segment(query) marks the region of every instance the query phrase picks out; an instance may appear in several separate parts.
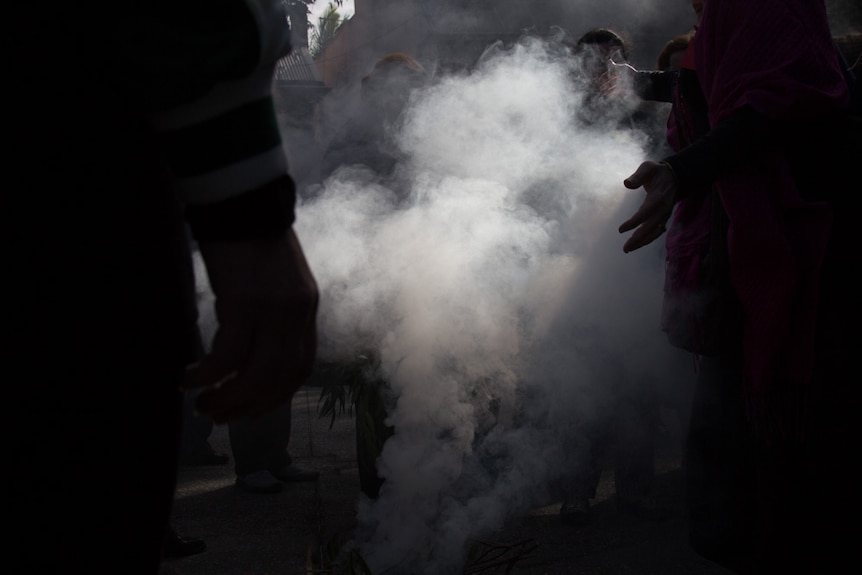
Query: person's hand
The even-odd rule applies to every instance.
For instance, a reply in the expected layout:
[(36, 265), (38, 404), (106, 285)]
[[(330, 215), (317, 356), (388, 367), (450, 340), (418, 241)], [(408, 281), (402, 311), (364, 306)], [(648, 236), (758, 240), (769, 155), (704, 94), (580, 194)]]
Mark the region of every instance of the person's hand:
[(619, 91), (619, 77), (612, 69), (605, 72), (598, 78), (597, 83), (598, 91), (605, 96), (613, 95)]
[(647, 161), (641, 164), (635, 172), (624, 181), (624, 185), (630, 189), (636, 189), (643, 186), (646, 196), (640, 207), (633, 216), (620, 225), (619, 232), (624, 233), (636, 229), (623, 246), (624, 253), (628, 253), (647, 245), (662, 235), (666, 230), (665, 225), (672, 213), (677, 192), (677, 185), (672, 169), (666, 164)]
[(197, 412), (212, 417), (217, 424), (245, 417), (258, 417), (287, 402), (312, 372), (317, 350), (316, 316), (319, 297), (318, 288), (293, 230), (288, 230), (281, 238), (272, 241), (208, 242), (198, 244), (214, 294), (218, 326), (209, 355), (187, 369), (183, 389), (202, 389), (195, 403)]
[(600, 92), (605, 95), (609, 95), (624, 91), (624, 87), (631, 85), (634, 77), (637, 73), (637, 69), (625, 62), (617, 62), (612, 57), (609, 61), (609, 69), (600, 76), (598, 83)]

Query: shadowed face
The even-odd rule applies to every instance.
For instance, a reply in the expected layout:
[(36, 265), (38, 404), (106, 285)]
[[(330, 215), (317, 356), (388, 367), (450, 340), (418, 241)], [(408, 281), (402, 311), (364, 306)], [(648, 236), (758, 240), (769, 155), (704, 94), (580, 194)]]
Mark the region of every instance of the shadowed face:
[(606, 75), (608, 74), (611, 62), (622, 63), (626, 62), (623, 52), (621, 47), (616, 44), (609, 42), (604, 43), (588, 44), (583, 45), (582, 50), (582, 55), (585, 71), (594, 79), (599, 82), (606, 80)]

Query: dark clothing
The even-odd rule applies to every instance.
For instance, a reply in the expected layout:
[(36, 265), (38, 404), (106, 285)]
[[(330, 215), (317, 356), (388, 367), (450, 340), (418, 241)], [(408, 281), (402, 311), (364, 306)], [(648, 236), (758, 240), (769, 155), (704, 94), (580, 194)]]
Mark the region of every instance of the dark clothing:
[(659, 396), (647, 382), (636, 381), (623, 390), (615, 391), (619, 396), (612, 403), (613, 418), (589, 421), (582, 428), (582, 439), (587, 441), (587, 455), (579, 464), (572, 475), (564, 479), (561, 488), (564, 501), (571, 502), (595, 498), (600, 478), (605, 468), (609, 466), (614, 470), (615, 495), (623, 502), (638, 503), (651, 494), (655, 476), (655, 445), (659, 423)]
[[(691, 411), (686, 450), (687, 500), (689, 515), (689, 538), (692, 548), (701, 555), (737, 573), (835, 573), (843, 571), (855, 548), (854, 531), (845, 527), (845, 520), (857, 512), (855, 442), (853, 384), (847, 374), (851, 373), (853, 334), (832, 331), (828, 337), (819, 337), (820, 357), (827, 361), (817, 375), (807, 411), (810, 432), (803, 441), (776, 442), (752, 430), (742, 398), (741, 356), (703, 358)], [(824, 322), (823, 336), (841, 322), (833, 319)], [(829, 315), (843, 312), (832, 306)]]
[[(660, 423), (660, 404), (657, 382), (647, 376), (639, 377), (621, 373), (611, 362), (596, 372), (611, 375), (598, 378), (590, 384), (597, 386), (597, 396), (608, 394), (608, 405), (601, 410), (602, 414), (585, 417), (581, 432), (588, 446), (588, 455), (578, 464), (571, 477), (565, 479), (562, 491), (565, 503), (594, 498), (602, 472), (607, 467), (613, 467), (615, 491), (618, 501), (625, 503), (641, 503), (651, 494), (655, 476), (655, 445)], [(581, 119), (590, 127), (641, 134), (645, 136), (645, 149), (649, 151), (665, 150), (661, 131), (662, 113), (655, 103), (661, 100), (633, 102), (613, 94), (604, 94), (594, 84), (590, 89), (595, 90), (586, 100)]]
[(566, 451), (576, 456), (568, 471), (552, 489), (559, 492), (565, 505), (595, 498), (600, 478), (606, 468), (613, 468), (615, 492), (618, 502), (639, 504), (651, 495), (655, 477), (654, 455), (660, 420), (660, 407), (657, 381), (649, 374), (639, 376), (628, 373), (621, 367), (626, 357), (601, 354), (577, 348), (572, 352), (590, 358), (590, 375), (584, 377), (583, 397), (571, 408), (571, 418), (577, 422), (577, 432), (566, 438)]
[[(10, 483), (7, 543), (17, 551), (6, 558), (9, 573), (60, 572), (84, 569), (91, 573), (113, 573), (122, 565), (125, 573), (156, 573), (173, 494), (180, 419), (179, 387), (185, 365), (193, 358), (194, 300), (190, 262), (182, 226), (181, 212), (146, 125), (119, 98), (105, 102), (105, 93), (68, 93), (60, 84), (51, 93), (58, 99), (46, 108), (37, 96), (14, 109), (27, 124), (11, 126), (11, 138), (19, 143), (3, 169), (9, 183), (3, 198), (3, 258), (7, 290), (3, 300), (3, 363), (8, 371), (7, 433), (12, 445), (4, 474)], [(57, 103), (76, 98), (85, 100), (74, 114), (62, 113)], [(34, 162), (33, 152), (47, 147), (45, 162)]]
[[(822, 3), (727, 1), (707, 4), (702, 25), (695, 37), (697, 72), (710, 129), (667, 160), (675, 172), (681, 193), (674, 224), (680, 221), (680, 210), (714, 188), (728, 217), (727, 274), (745, 316), (734, 347), (702, 361), (688, 434), (687, 465), (691, 544), (699, 553), (738, 573), (832, 573), (851, 561), (853, 544), (842, 523), (855, 512), (850, 454), (858, 448), (848, 374), (856, 372), (851, 359), (859, 346), (858, 274), (847, 274), (851, 246), (849, 218), (858, 213), (858, 194), (846, 193), (860, 149), (841, 113), (848, 98), (828, 36)], [(841, 497), (841, 503), (823, 501), (823, 497)]]
[(751, 512), (757, 508), (755, 488), (755, 452), (740, 397), (740, 360), (705, 357), (697, 377), (686, 444), (686, 493), (689, 516), (689, 541), (695, 551), (707, 558), (737, 573), (752, 572), (754, 561), (754, 529)]
[[(197, 337), (194, 281), (184, 219), (188, 206), (200, 201), (193, 228), (226, 230), (226, 238), (237, 238), (219, 203), (257, 188), (237, 186), (218, 198), (178, 198), (178, 183), (215, 167), (198, 165), (197, 172), (177, 172), (185, 160), (167, 150), (166, 141), (190, 131), (154, 128), (151, 114), (188, 104), (227, 77), (241, 81), (255, 67), (260, 45), (251, 11), (241, 2), (224, 0), (203, 17), (193, 2), (143, 8), (126, 3), (15, 3), (4, 6), (4, 21), (16, 23), (6, 29), (7, 85), (3, 123), (6, 139), (14, 144), (3, 153), (2, 258), (6, 290), (2, 302), (2, 363), (7, 371), (5, 435), (11, 446), (5, 461), (7, 541), (5, 573), (157, 573), (174, 492), (181, 420), (181, 385), (185, 366), (196, 358)], [(292, 221), (292, 202), (278, 217), (264, 220), (283, 231)], [(188, 42), (191, 24), (199, 25), (195, 42)], [(218, 156), (224, 168), (239, 158)], [(193, 155), (210, 157), (198, 148), (185, 149)], [(278, 163), (270, 173), (286, 176)], [(211, 124), (207, 118), (191, 130)], [(263, 193), (282, 198), (280, 190)]]
[(291, 434), (291, 404), (289, 403), (255, 420), (244, 419), (228, 423), (228, 427), (230, 443), (235, 462), (235, 472), (238, 477), (262, 470), (277, 470), (291, 464), (291, 458), (287, 450)]

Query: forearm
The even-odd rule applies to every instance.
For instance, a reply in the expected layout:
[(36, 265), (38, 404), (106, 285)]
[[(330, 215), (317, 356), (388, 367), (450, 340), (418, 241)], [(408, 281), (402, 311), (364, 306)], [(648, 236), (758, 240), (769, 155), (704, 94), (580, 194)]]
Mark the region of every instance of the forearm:
[(673, 90), (674, 78), (677, 72), (670, 70), (665, 71), (637, 71), (634, 76), (633, 85), (635, 91), (642, 100), (664, 102), (669, 103), (673, 101)]

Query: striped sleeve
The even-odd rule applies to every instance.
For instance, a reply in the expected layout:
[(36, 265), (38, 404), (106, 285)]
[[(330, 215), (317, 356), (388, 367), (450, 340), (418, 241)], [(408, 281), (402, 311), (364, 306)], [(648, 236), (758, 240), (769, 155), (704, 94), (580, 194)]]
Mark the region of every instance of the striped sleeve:
[[(287, 161), (283, 150), (272, 98), (273, 75), (277, 61), (290, 52), (290, 32), (280, 0), (242, 0), (251, 17), (229, 24), (236, 27), (255, 26), (255, 34), (237, 33), (236, 38), (257, 37), (257, 45), (239, 45), (236, 50), (256, 49), (258, 53), (254, 67), (241, 77), (232, 76), (217, 82), (204, 93), (179, 105), (158, 111), (151, 116), (152, 125), (159, 135), (168, 161), (175, 178), (175, 187), (182, 202), (188, 206), (203, 206), (232, 200), (243, 194), (273, 188), (273, 184), (287, 177)], [(232, 37), (220, 31), (220, 38)]]

